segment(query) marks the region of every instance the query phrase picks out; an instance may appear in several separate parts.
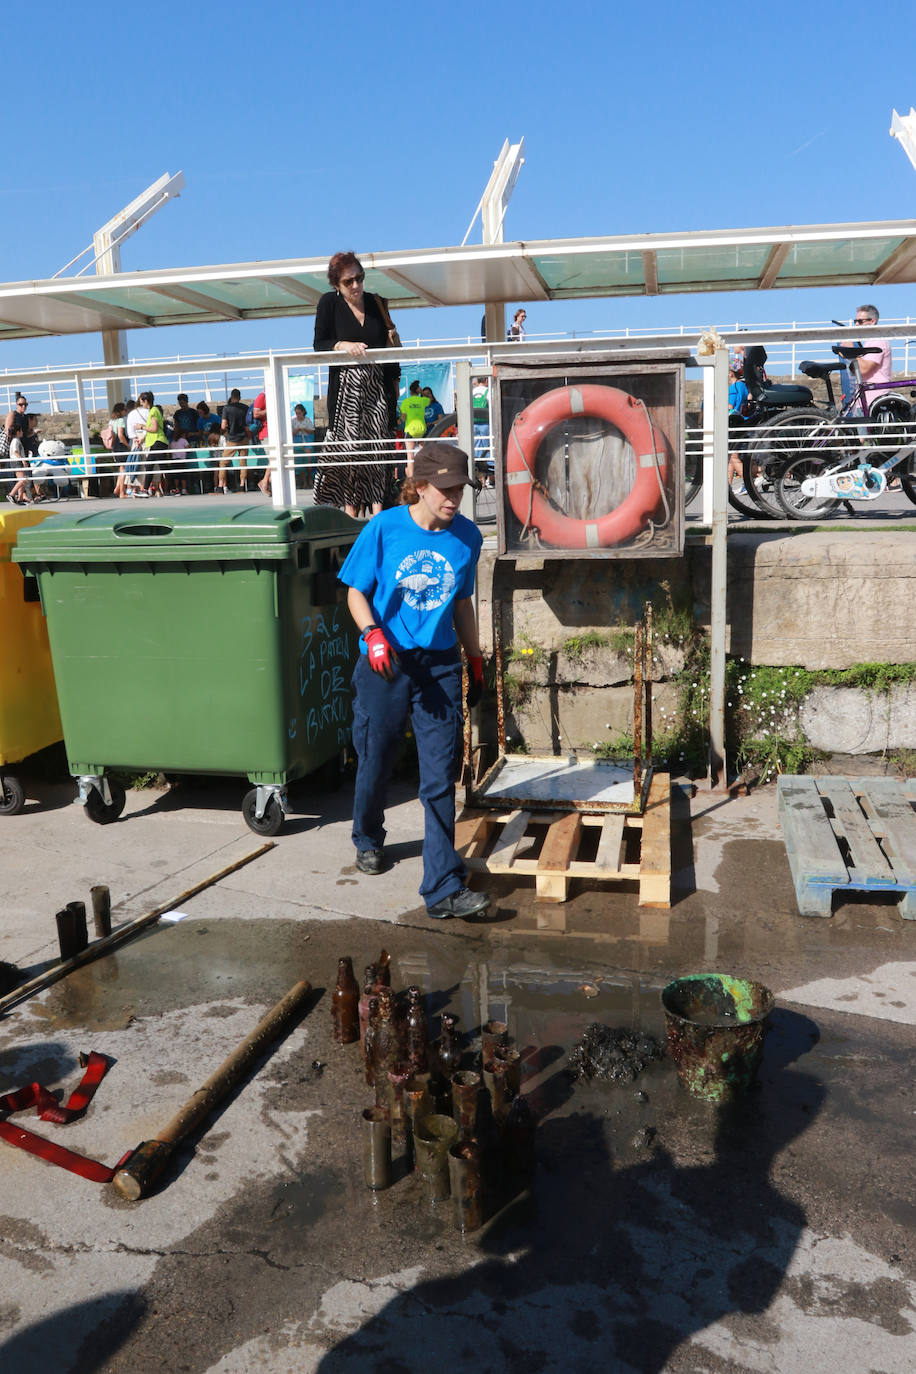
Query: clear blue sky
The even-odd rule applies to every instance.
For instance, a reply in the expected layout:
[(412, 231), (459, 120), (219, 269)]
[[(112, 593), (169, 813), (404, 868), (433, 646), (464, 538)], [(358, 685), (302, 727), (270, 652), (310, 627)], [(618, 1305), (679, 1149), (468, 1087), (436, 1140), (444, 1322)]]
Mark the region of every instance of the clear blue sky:
[[(885, 3), (718, 5), (514, 2), (459, 7), (453, 3), (305, 5), (282, 0), (144, 4), (98, 0), (89, 9), (57, 1), (19, 14), (16, 42), (23, 56), (22, 80), (4, 100), (7, 154), (0, 277), (7, 281), (49, 277), (90, 240), (95, 229), (163, 172), (183, 170), (188, 187), (123, 246), (124, 270), (379, 250), (460, 243), (502, 141), (525, 136), (527, 157), (508, 213), (506, 237), (528, 239), (908, 217), (916, 206), (916, 173), (888, 131), (893, 106), (903, 113), (916, 103), (916, 69), (907, 7)], [(861, 290), (528, 304), (530, 331), (846, 317)], [(310, 345), (312, 319), (129, 332), (130, 353), (141, 356)], [(92, 336), (2, 345), (3, 366), (100, 358), (100, 339)], [(399, 314), (402, 335), (436, 337), (477, 331), (477, 308)], [(869, 291), (884, 315), (916, 314), (916, 293), (909, 287)]]

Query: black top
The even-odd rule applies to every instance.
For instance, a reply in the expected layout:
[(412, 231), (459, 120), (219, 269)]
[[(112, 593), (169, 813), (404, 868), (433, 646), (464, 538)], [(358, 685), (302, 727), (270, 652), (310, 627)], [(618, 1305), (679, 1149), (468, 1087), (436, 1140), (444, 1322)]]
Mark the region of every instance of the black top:
[(29, 428), (28, 413), (13, 409), (12, 414), (12, 420), (9, 431), (11, 439), (18, 435), (23, 441), (27, 440)]
[(247, 442), (249, 438), (246, 420), (247, 408), (243, 403), (230, 401), (224, 405), (222, 412), (222, 419), (226, 424), (226, 431), (227, 439), (234, 441)]
[(189, 407), (181, 407), (176, 409), (172, 417), (174, 426), (182, 433), (187, 433), (197, 429), (199, 418), (197, 412)]
[[(331, 352), (339, 341), (362, 342), (371, 349), (388, 347), (387, 328), (376, 296), (368, 292), (364, 293), (364, 323), (360, 325), (350, 306), (338, 291), (329, 291), (320, 298), (316, 311), (313, 347), (317, 352)], [(397, 416), (397, 401), (400, 365), (386, 363), (383, 367), (385, 391), (389, 410), (389, 422), (394, 429)], [(339, 387), (340, 369), (329, 367), (328, 406), (329, 425), (333, 425)]]

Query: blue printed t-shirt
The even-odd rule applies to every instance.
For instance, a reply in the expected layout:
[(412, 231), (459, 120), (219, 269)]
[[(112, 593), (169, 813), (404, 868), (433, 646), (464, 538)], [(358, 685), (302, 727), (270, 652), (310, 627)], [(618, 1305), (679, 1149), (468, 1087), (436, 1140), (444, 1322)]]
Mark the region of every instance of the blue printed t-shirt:
[(742, 407), (748, 399), (748, 389), (745, 383), (741, 379), (737, 379), (729, 385), (728, 402), (730, 413), (742, 413)]
[[(456, 644), (453, 616), (455, 601), (472, 596), (482, 537), (474, 523), (457, 513), (451, 525), (441, 530), (425, 530), (412, 517), (408, 506), (389, 508), (372, 518), (359, 535), (340, 570), (339, 581), (364, 593), (372, 608), (374, 618), (396, 650), (419, 648), (445, 651)], [(361, 653), (367, 650), (360, 640)]]

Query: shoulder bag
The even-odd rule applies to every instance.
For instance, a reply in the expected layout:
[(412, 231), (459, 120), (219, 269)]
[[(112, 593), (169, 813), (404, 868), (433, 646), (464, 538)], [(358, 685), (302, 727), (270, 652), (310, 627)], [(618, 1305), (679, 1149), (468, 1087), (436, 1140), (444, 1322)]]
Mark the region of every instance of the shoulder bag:
[(375, 298), (378, 304), (387, 333), (389, 347), (398, 348), (402, 347), (400, 337), (397, 330), (392, 321), (388, 308), (387, 301), (378, 294)]

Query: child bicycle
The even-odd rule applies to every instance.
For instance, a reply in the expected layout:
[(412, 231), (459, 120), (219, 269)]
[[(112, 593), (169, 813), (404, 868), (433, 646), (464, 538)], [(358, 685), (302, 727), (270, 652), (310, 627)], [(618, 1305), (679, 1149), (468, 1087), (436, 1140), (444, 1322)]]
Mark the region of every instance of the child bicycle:
[[(745, 482), (756, 500), (772, 517), (804, 520), (831, 515), (842, 502), (852, 514), (852, 502), (876, 500), (886, 490), (888, 474), (898, 472), (905, 495), (916, 504), (916, 412), (910, 400), (900, 394), (900, 388), (916, 386), (916, 379), (877, 384), (863, 383), (858, 371), (857, 359), (877, 349), (858, 344), (833, 346), (839, 361), (829, 364), (802, 362), (799, 369), (808, 376), (825, 381), (829, 400), (826, 408), (807, 407), (778, 417), (765, 426), (744, 453)], [(830, 375), (848, 370), (853, 383), (841, 407), (835, 406)], [(887, 455), (876, 467), (867, 459)]]
[(889, 477), (898, 476), (903, 493), (916, 505), (916, 413), (910, 400), (898, 393), (901, 387), (916, 387), (916, 378), (894, 383), (871, 384), (862, 381), (857, 365), (859, 357), (878, 350), (858, 345), (835, 345), (833, 350), (847, 365), (855, 386), (835, 418), (818, 418), (806, 427), (801, 415), (794, 439), (795, 452), (781, 468), (776, 481), (775, 494), (783, 513), (791, 519), (821, 518), (833, 513), (839, 505), (874, 502), (887, 490)]

